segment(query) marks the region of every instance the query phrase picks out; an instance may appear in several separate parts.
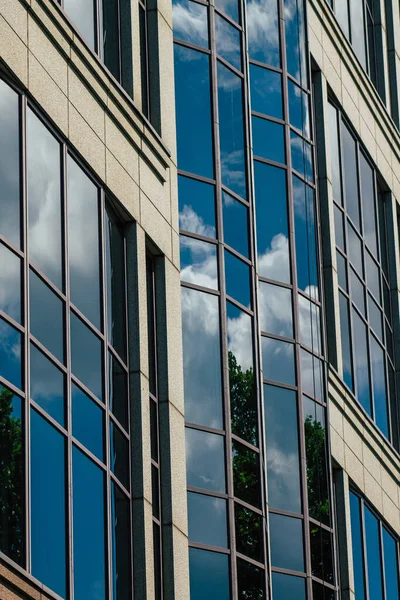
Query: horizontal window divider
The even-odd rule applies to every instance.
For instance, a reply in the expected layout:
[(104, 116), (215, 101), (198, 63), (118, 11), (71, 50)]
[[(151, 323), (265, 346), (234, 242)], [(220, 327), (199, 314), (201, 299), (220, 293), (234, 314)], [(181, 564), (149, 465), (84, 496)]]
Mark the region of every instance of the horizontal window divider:
[(268, 506), (268, 513), (281, 515), (293, 518), (296, 518), (300, 520), (304, 520), (304, 514), (302, 513), (296, 513), (291, 511), (287, 511), (282, 509), (273, 508)]
[(240, 253), (231, 246), (225, 243), (223, 244), (224, 248), (243, 262), (247, 264), (250, 268), (254, 268), (254, 266), (251, 260)]
[(123, 361), (123, 360), (115, 349), (110, 342), (107, 342), (107, 347), (110, 352), (120, 365), (127, 374), (128, 372), (128, 364)]
[(33, 271), (47, 287), (49, 287), (59, 299), (61, 299), (66, 305), (67, 300), (65, 295), (48, 277), (33, 264), (29, 263), (29, 271)]
[(204, 6), (209, 6), (209, 2), (206, 0), (191, 0), (192, 2), (196, 4), (200, 4)]
[(11, 251), (20, 258), (24, 260), (24, 252), (12, 244), (7, 238), (0, 234), (0, 242)]
[(69, 306), (68, 307), (75, 315), (75, 316), (79, 317), (86, 326), (103, 342), (104, 342), (104, 334), (93, 325), (89, 319), (71, 302), (69, 302)]
[(151, 458), (151, 464), (157, 469), (161, 468), (160, 467), (159, 463), (155, 460), (156, 459)]
[(309, 145), (310, 145), (312, 149), (314, 148), (315, 144), (312, 140), (305, 135), (304, 136), (303, 130), (297, 128), (289, 122), (290, 123), (287, 123), (289, 126), (290, 131), (292, 131), (301, 138), (303, 142), (305, 142)]
[(101, 400), (88, 388), (71, 372), (70, 376), (71, 378), (71, 382), (76, 384), (80, 389), (102, 408), (104, 409), (105, 405), (103, 401)]
[(200, 291), (216, 296), (220, 296), (221, 292), (218, 290), (213, 289), (202, 286), (189, 282), (188, 282), (181, 280), (180, 284), (183, 287), (195, 290)]
[(0, 386), (6, 387), (7, 388), (16, 395), (20, 396), (24, 401), (26, 398), (26, 393), (7, 380), (7, 379), (2, 376), (0, 376)]
[(250, 203), (228, 187), (222, 184), (221, 187), (222, 191), (225, 192), (243, 204), (247, 207), (250, 208)]
[(179, 234), (194, 239), (206, 242), (214, 245), (218, 245), (219, 241), (215, 238), (212, 238), (189, 231), (181, 229), (180, 228), (179, 233)]
[(244, 81), (244, 76), (243, 72), (239, 70), (220, 55), (217, 54), (217, 58), (220, 63), (222, 64), (233, 73), (239, 77)]
[(214, 546), (193, 542), (189, 540), (188, 543), (189, 548), (193, 548), (203, 550), (219, 553), (223, 554), (230, 555), (231, 553), (230, 549), (217, 546)]
[(161, 522), (158, 518), (153, 515), (152, 514), (152, 518), (153, 524), (154, 524), (160, 528), (161, 528)]
[(211, 185), (216, 185), (216, 181), (215, 179), (211, 179), (197, 174), (178, 169), (178, 176), (180, 175), (200, 182), (207, 183)]
[(25, 332), (25, 327), (19, 323), (12, 317), (7, 314), (7, 313), (0, 309), (0, 317), (10, 325), (14, 327), (16, 329), (22, 334), (26, 333)]
[(246, 555), (241, 553), (237, 551), (236, 554), (238, 559), (239, 558), (263, 570), (264, 572), (265, 568), (265, 564), (255, 560)]
[(211, 491), (204, 488), (198, 488), (194, 486), (187, 486), (187, 492), (196, 493), (207, 496), (214, 497), (227, 500), (229, 499), (229, 495), (226, 493), (214, 491)]
[(68, 368), (56, 357), (35, 337), (30, 333), (29, 337), (29, 341), (37, 348), (58, 368), (65, 374), (68, 374)]
[(261, 336), (267, 338), (282, 341), (293, 344), (295, 343), (295, 338), (290, 338), (276, 334), (274, 334), (261, 330)]
[(128, 441), (130, 440), (130, 436), (129, 434), (120, 423), (116, 417), (114, 415), (111, 410), (109, 410), (109, 414), (110, 420), (118, 429), (121, 433), (126, 439)]
[(249, 59), (249, 63), (254, 65), (260, 67), (276, 72), (276, 73), (283, 74), (283, 69), (279, 67), (273, 66), (254, 59)]
[(334, 529), (319, 521), (309, 516), (309, 520), (310, 522), (327, 531), (332, 534), (334, 533)]
[[(264, 157), (253, 155), (253, 160), (257, 161), (258, 162), (272, 166), (273, 166), (286, 170), (288, 169), (287, 165), (283, 163), (279, 163), (279, 162), (264, 158)], [(257, 202), (255, 199), (255, 203), (257, 206)]]
[(158, 405), (159, 403), (159, 402), (156, 396), (154, 396), (150, 391), (149, 393), (149, 399), (154, 402), (154, 403)]
[(30, 399), (30, 404), (31, 408), (34, 408), (37, 413), (42, 417), (60, 433), (66, 438), (68, 438), (68, 431), (56, 420), (31, 398)]
[(201, 46), (179, 39), (174, 36), (173, 41), (173, 43), (191, 49), (207, 54), (211, 56), (211, 50)]
[(308, 300), (314, 305), (320, 307), (322, 310), (322, 305), (321, 301), (314, 298), (306, 294), (303, 289), (297, 288), (297, 291), (299, 295)]
[(113, 482), (117, 485), (124, 494), (124, 495), (130, 499), (131, 497), (130, 493), (115, 475), (111, 470), (110, 473), (110, 477)]
[(258, 515), (265, 518), (265, 517), (262, 510), (250, 504), (235, 496), (234, 497), (235, 504), (237, 504), (252, 511), (253, 512)]
[(262, 113), (252, 110), (251, 112), (251, 116), (255, 116), (256, 117), (261, 118), (264, 120), (276, 123), (282, 125), (282, 126), (286, 124), (285, 120)]
[(249, 315), (253, 317), (254, 315), (254, 311), (241, 303), (233, 297), (226, 294), (226, 299), (239, 308), (245, 312)]
[(232, 439), (240, 443), (258, 454), (260, 453), (260, 449), (256, 446), (246, 441), (242, 438), (239, 437), (233, 433), (231, 435)]
[(326, 587), (334, 591), (337, 591), (338, 588), (324, 580), (321, 579), (313, 575), (311, 577), (312, 581), (314, 581), (321, 584), (324, 587)]
[(211, 6), (213, 7), (216, 14), (218, 14), (222, 17), (233, 26), (240, 32), (244, 32), (244, 30), (242, 26), (231, 17), (222, 11), (222, 9), (218, 7), (214, 4), (210, 4), (210, 8)]
[(226, 431), (197, 424), (190, 422), (186, 422), (185, 420), (185, 426), (186, 428), (195, 429), (201, 431), (212, 433), (219, 435), (223, 435), (223, 437), (226, 433)]
[(295, 385), (286, 384), (276, 381), (263, 378), (263, 383), (266, 384), (290, 390), (297, 392), (299, 388)]
[(327, 403), (322, 400), (317, 398), (313, 396), (307, 392), (303, 391), (302, 394), (304, 396), (312, 400), (317, 404), (323, 407), (323, 408), (327, 408)]
[(302, 349), (306, 350), (306, 351), (322, 361), (324, 361), (324, 355), (318, 353), (310, 347), (307, 346), (299, 342), (297, 342), (300, 346)]
[(305, 572), (296, 571), (288, 569), (277, 567), (271, 566), (271, 570), (273, 574), (273, 572), (301, 577), (305, 579), (307, 578), (307, 576)]
[[(107, 473), (107, 466), (85, 446), (78, 440), (73, 436), (71, 435), (72, 442), (74, 446), (80, 450), (84, 455), (92, 460), (96, 465), (102, 469), (105, 474)], [(112, 473), (109, 474), (112, 475)]]
[(292, 167), (292, 174), (294, 175), (311, 189), (316, 190), (316, 185), (310, 180), (305, 177), (300, 173), (297, 171)]
[(299, 87), (300, 87), (302, 91), (306, 93), (310, 96), (311, 96), (311, 92), (309, 88), (308, 87), (304, 87), (301, 82), (288, 72), (287, 75), (288, 80), (290, 80), (294, 83)]
[(285, 283), (275, 280), (263, 277), (259, 275), (257, 275), (259, 281), (267, 283), (288, 289), (293, 289), (293, 285), (291, 284)]

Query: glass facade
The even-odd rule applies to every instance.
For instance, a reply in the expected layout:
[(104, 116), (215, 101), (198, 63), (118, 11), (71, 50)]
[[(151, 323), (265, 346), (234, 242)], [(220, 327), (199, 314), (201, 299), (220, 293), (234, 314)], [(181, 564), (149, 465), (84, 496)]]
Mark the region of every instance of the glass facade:
[(0, 428), (1, 451), (0, 468), (1, 491), (0, 550), (62, 598), (129, 600), (132, 596), (130, 530), (131, 497), (130, 474), (130, 452), (125, 273), (125, 240), (124, 227), (105, 192), (24, 97), (4, 81), (0, 80), (1, 131), (7, 133), (0, 143), (1, 211), (7, 211), (0, 227), (1, 279), (0, 328)]

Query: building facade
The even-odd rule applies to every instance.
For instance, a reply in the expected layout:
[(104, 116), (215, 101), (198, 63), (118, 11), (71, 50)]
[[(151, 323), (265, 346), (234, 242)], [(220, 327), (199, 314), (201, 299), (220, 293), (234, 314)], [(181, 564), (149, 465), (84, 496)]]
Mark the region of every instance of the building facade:
[(172, 0), (0, 0), (0, 599), (81, 600), (396, 600), (400, 597), (400, 382), (399, 239), (400, 167), (400, 12), (395, 0)]

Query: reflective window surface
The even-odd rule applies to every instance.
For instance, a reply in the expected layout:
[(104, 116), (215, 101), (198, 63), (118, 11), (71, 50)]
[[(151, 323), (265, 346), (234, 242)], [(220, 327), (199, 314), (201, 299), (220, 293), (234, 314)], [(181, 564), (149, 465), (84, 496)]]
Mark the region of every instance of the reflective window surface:
[[(178, 176), (179, 220), (180, 229), (211, 238), (216, 238), (215, 194), (213, 186), (184, 176)], [(227, 194), (226, 205), (230, 207), (230, 196)]]
[(186, 451), (187, 473), (187, 484), (194, 487), (217, 491), (221, 492), (225, 492), (225, 466), (224, 437), (207, 432), (186, 428)]
[(274, 0), (246, 0), (247, 16), (247, 25), (249, 41), (249, 55), (251, 59), (276, 67), (280, 67), (280, 49), (279, 32), (278, 3)]
[(190, 582), (190, 596), (191, 600), (204, 600), (205, 596), (208, 600), (230, 600), (230, 587), (229, 564), (229, 559), (228, 555), (211, 552), (190, 547), (189, 552)]
[(186, 41), (199, 46), (208, 47), (208, 24), (207, 7), (190, 0), (173, 0), (173, 22), (174, 36), (178, 39)]
[(279, 73), (250, 63), (250, 82), (251, 104), (252, 111), (280, 119), (282, 119), (282, 77)]
[(59, 361), (64, 362), (64, 317), (63, 313), (64, 307), (62, 302), (50, 288), (31, 270), (29, 275), (30, 287), (30, 324), (32, 333)]
[(9, 249), (4, 244), (0, 243), (0, 309), (16, 321), (21, 323), (21, 283), (21, 259)]
[(210, 496), (192, 493), (188, 493), (188, 504), (189, 538), (190, 541), (214, 546), (227, 547), (227, 525), (226, 500)]
[(285, 163), (284, 134), (284, 130), (283, 126), (272, 121), (252, 116), (253, 150), (255, 156), (281, 163)]
[(38, 349), (31, 342), (30, 349), (30, 393), (31, 399), (41, 406), (45, 411), (63, 426), (65, 421), (65, 375)]
[[(273, 513), (270, 513), (269, 517), (270, 529), (271, 561), (273, 567), (279, 567), (301, 572), (304, 571), (303, 523), (302, 520)], [(290, 540), (290, 544), (287, 544), (287, 540)]]
[(306, 584), (305, 579), (276, 572), (272, 572), (272, 587), (274, 600), (306, 600)]

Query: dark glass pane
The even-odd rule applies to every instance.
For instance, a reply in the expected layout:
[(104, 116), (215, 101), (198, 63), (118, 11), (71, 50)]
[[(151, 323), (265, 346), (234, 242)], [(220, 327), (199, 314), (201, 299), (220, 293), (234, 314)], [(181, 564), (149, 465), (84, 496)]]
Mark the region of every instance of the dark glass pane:
[(71, 397), (72, 395), (72, 435), (85, 446), (102, 461), (104, 460), (103, 423), (103, 410), (78, 387), (72, 383)]
[(0, 242), (0, 309), (18, 322), (21, 322), (21, 259), (2, 244)]
[(128, 491), (130, 490), (129, 478), (129, 441), (112, 421), (110, 424), (110, 466), (111, 470)]
[(250, 269), (248, 265), (229, 252), (225, 250), (224, 254), (225, 260), (225, 273), (226, 293), (246, 307), (251, 308), (250, 283)]
[(248, 44), (249, 58), (276, 67), (280, 67), (280, 46), (279, 33), (278, 4), (276, 1), (262, 0), (246, 0), (247, 12), (247, 20)]
[(95, 49), (95, 17), (94, 0), (81, 0), (78, 2), (75, 0), (64, 0), (64, 10), (88, 44), (93, 49)]
[(284, 130), (283, 125), (268, 120), (253, 116), (252, 121), (253, 149), (254, 155), (266, 159), (281, 163), (285, 163), (285, 153)]
[(378, 266), (372, 258), (368, 251), (365, 254), (365, 261), (367, 280), (367, 284), (369, 291), (373, 293), (376, 299), (379, 303), (381, 302), (380, 281), (380, 274)]
[(289, 288), (284, 288), (271, 284), (259, 281), (260, 326), (262, 330), (269, 333), (286, 337), (293, 338), (293, 321), (292, 298), (292, 292)]
[(355, 595), (357, 600), (365, 600), (364, 570), (363, 547), (361, 524), (360, 501), (357, 495), (350, 492), (351, 531), (352, 539), (353, 565), (354, 575)]
[(384, 559), (385, 582), (386, 590), (386, 596), (387, 600), (392, 598), (394, 599), (399, 597), (399, 582), (398, 559), (397, 545), (396, 541), (390, 533), (383, 526), (383, 537)]
[[(282, 119), (282, 87), (281, 74), (265, 68), (250, 64), (250, 82), (251, 110), (269, 116)], [(251, 2), (248, 6), (248, 10), (252, 4)], [(247, 27), (250, 27), (249, 22)]]
[[(221, 175), (222, 183), (236, 193), (246, 199), (247, 193), (246, 189), (247, 183), (245, 160), (244, 129), (243, 119), (244, 115), (242, 91), (242, 80), (225, 66), (218, 62), (217, 67), (218, 100), (221, 168)], [(191, 99), (191, 113), (193, 116), (193, 103)], [(197, 148), (196, 153), (201, 149)]]
[(216, 50), (219, 55), (239, 70), (242, 68), (241, 62), (241, 32), (229, 23), (217, 13), (215, 13), (215, 26), (216, 46)]
[(303, 87), (307, 87), (307, 66), (305, 42), (305, 34), (304, 11), (302, 0), (285, 0), (284, 4), (285, 12), (285, 28), (286, 40), (287, 68), (289, 73), (298, 80), (300, 81)]
[(334, 590), (314, 581), (312, 582), (313, 596), (313, 600), (336, 600), (336, 594)]
[(109, 391), (109, 401), (110, 409), (114, 415), (125, 429), (128, 430), (128, 402), (127, 375), (117, 360), (109, 352), (109, 375), (108, 379)]
[(156, 403), (152, 400), (150, 400), (150, 417), (151, 439), (151, 458), (157, 462), (159, 458), (158, 451), (159, 453), (158, 446), (158, 408)]
[(181, 276), (181, 281), (197, 284), (197, 285), (213, 289), (218, 289), (217, 247), (217, 246), (188, 236), (180, 235), (180, 254)]
[(373, 336), (370, 336), (371, 359), (372, 365), (372, 373), (375, 415), (375, 422), (387, 438), (389, 436), (388, 415), (388, 403), (386, 385), (385, 359), (383, 350)]
[(378, 190), (378, 200), (379, 222), (380, 253), (380, 256), (382, 268), (387, 278), (389, 278), (388, 255), (388, 249), (389, 245), (387, 242), (388, 237), (387, 236), (386, 211), (386, 204), (384, 199), (385, 195), (382, 191)]
[[(338, 277), (338, 284), (346, 291), (348, 291), (347, 274), (347, 265), (346, 261), (342, 255), (338, 252), (336, 252), (336, 257)], [(355, 300), (353, 294), (352, 296), (353, 301)], [(351, 275), (355, 275), (352, 272), (351, 270)]]
[(106, 600), (105, 532), (106, 520), (104, 500), (104, 472), (75, 447), (73, 447), (72, 456), (73, 498), (74, 574), (74, 599), (79, 600)]
[(306, 579), (292, 576), (281, 573), (273, 572), (272, 575), (272, 587), (274, 600), (306, 600)]
[(359, 276), (363, 279), (363, 272), (362, 249), (362, 245), (361, 241), (359, 237), (352, 226), (348, 223), (347, 229), (348, 233), (348, 256)]
[(322, 354), (321, 339), (321, 329), (320, 308), (315, 304), (301, 295), (299, 293), (298, 297), (300, 336), (300, 340), (302, 344), (312, 349), (316, 354)]
[(147, 305), (147, 324), (148, 346), (148, 354), (149, 386), (149, 390), (152, 395), (157, 397), (158, 393), (157, 368), (157, 350), (156, 327), (155, 321), (156, 317), (155, 292), (155, 281), (154, 262), (150, 255), (146, 255), (146, 283)]
[(271, 562), (272, 566), (303, 572), (304, 567), (303, 526), (303, 520), (271, 513), (269, 514), (270, 532)]
[(350, 276), (351, 294), (351, 298), (353, 302), (364, 316), (366, 316), (365, 291), (365, 287), (356, 274), (352, 268), (350, 268)]
[(341, 250), (345, 251), (344, 231), (343, 220), (343, 214), (335, 204), (334, 209), (335, 231), (335, 238), (336, 244)]
[(227, 302), (228, 358), (230, 393), (231, 415), (231, 423), (232, 433), (253, 444), (257, 445), (257, 410), (255, 382), (253, 363), (252, 318), (232, 304)]
[(199, 46), (208, 47), (209, 43), (208, 38), (208, 28), (207, 7), (188, 0), (173, 0), (173, 30), (175, 38), (186, 41)]
[(61, 596), (65, 598), (67, 593), (66, 568), (67, 563), (66, 542), (67, 513), (65, 501), (66, 497), (65, 474), (65, 438), (35, 411), (31, 409), (31, 520), (32, 574), (41, 582)]
[(224, 12), (235, 21), (239, 22), (239, 11), (238, 0), (216, 0), (215, 5), (216, 7)]
[(210, 178), (214, 177), (212, 129), (210, 94), (210, 68), (208, 55), (175, 44), (175, 90), (178, 166), (183, 170)]
[(19, 129), (19, 97), (4, 81), (0, 80), (0, 179), (1, 183), (0, 196), (0, 233), (18, 248), (20, 247), (20, 225), (20, 152)]
[(28, 107), (27, 114), (27, 169), (28, 187), (27, 191), (28, 205), (28, 222), (29, 260), (37, 267), (60, 289), (63, 289), (62, 227), (61, 184), (60, 144), (33, 112)]
[(369, 322), (370, 326), (374, 331), (378, 338), (383, 342), (382, 314), (381, 310), (378, 307), (370, 295), (368, 293)]
[(112, 574), (113, 596), (114, 600), (130, 600), (132, 596), (131, 555), (131, 545), (130, 504), (129, 499), (121, 492), (116, 484), (111, 482), (111, 520), (112, 542)]
[(375, 194), (374, 185), (374, 174), (372, 169), (362, 153), (360, 153), (360, 164), (361, 186), (361, 194), (363, 209), (363, 214), (364, 228), (363, 232), (365, 241), (373, 255), (377, 258), (378, 246), (376, 223)]
[(247, 508), (235, 503), (235, 520), (236, 542), (236, 550), (240, 553), (260, 562), (264, 562), (263, 553), (263, 538), (262, 517)]
[(303, 395), (304, 426), (307, 467), (307, 483), (308, 495), (309, 515), (316, 520), (330, 526), (330, 517), (328, 473), (328, 465), (326, 437), (325, 408), (307, 397)]
[(125, 300), (126, 296), (125, 287), (125, 269), (124, 246), (124, 236), (123, 229), (109, 206), (106, 206), (105, 219), (106, 270), (107, 288), (107, 310), (108, 340), (113, 346), (123, 360), (126, 362), (126, 313)]
[(71, 311), (70, 315), (71, 331), (71, 353), (72, 371), (74, 375), (80, 379), (82, 383), (86, 386), (101, 400), (103, 399), (102, 364), (102, 343), (98, 337)]
[(96, 327), (100, 329), (101, 319), (100, 286), (99, 224), (99, 206), (98, 189), (78, 165), (69, 156), (67, 165), (68, 169), (68, 241), (70, 286), (71, 300), (77, 307)]
[(24, 560), (24, 548), (25, 544), (24, 525), (24, 448), (22, 411), (23, 407), (21, 399), (8, 389), (0, 385), (0, 446), (1, 450), (0, 465), (0, 550), (17, 563), (23, 566)]
[(285, 383), (291, 385), (295, 385), (296, 381), (295, 375), (294, 354), (294, 348), (293, 344), (265, 337), (262, 337), (262, 353), (263, 375), (264, 379)]
[(30, 397), (46, 411), (51, 416), (63, 426), (65, 423), (65, 375), (39, 350), (32, 344), (30, 346)]
[(364, 4), (363, 0), (352, 0), (350, 3), (351, 42), (355, 53), (356, 54), (364, 69), (366, 69), (366, 35), (364, 25)]
[(31, 333), (51, 352), (62, 362), (64, 362), (64, 304), (48, 286), (30, 269), (29, 277), (30, 285), (30, 325)]
[(293, 176), (293, 189), (295, 217), (295, 236), (298, 286), (301, 290), (315, 300), (319, 300), (318, 279), (317, 250), (316, 243), (316, 223), (314, 199), (314, 191), (295, 176)]
[(237, 559), (238, 597), (241, 600), (263, 600), (265, 597), (265, 571), (262, 569), (241, 559)]
[(234, 440), (233, 439), (232, 445), (233, 479), (235, 496), (247, 503), (260, 508), (261, 500), (261, 483), (260, 476), (259, 455), (255, 452), (247, 447)]
[[(341, 175), (340, 162), (339, 147), (338, 130), (337, 109), (330, 104), (328, 104), (329, 128), (331, 162), (331, 173), (332, 183), (333, 197), (339, 204), (343, 204), (341, 185)], [(343, 244), (339, 244), (338, 239), (336, 239), (336, 243), (343, 249)]]
[(329, 583), (333, 584), (333, 562), (332, 535), (330, 532), (317, 526), (313, 523), (310, 523), (310, 535), (311, 557), (311, 561), (312, 575)]
[(203, 600), (207, 597), (207, 600), (230, 600), (230, 584), (229, 559), (228, 555), (193, 548), (189, 548), (190, 597), (190, 600)]
[(208, 184), (182, 176), (178, 176), (179, 219), (179, 225), (181, 229), (212, 238), (216, 238), (215, 203), (215, 188)]
[(289, 108), (290, 124), (300, 130), (304, 136), (310, 138), (310, 119), (309, 96), (290, 80), (288, 80), (288, 88)]
[(288, 228), (286, 174), (284, 170), (255, 161), (254, 162), (257, 240), (258, 256), (258, 268), (260, 276), (265, 277), (286, 283), (290, 283), (290, 270)]
[(335, 0), (335, 9), (336, 17), (346, 37), (349, 39), (349, 27), (348, 0)]
[(152, 509), (153, 515), (156, 519), (160, 520), (160, 494), (159, 469), (152, 464), (151, 469), (152, 491)]
[(324, 363), (318, 358), (309, 352), (302, 348), (301, 348), (300, 353), (301, 365), (302, 387), (303, 392), (315, 397), (320, 400), (324, 400), (324, 384), (323, 386), (324, 378)]
[(301, 513), (301, 495), (299, 449), (299, 440), (296, 392), (282, 388), (264, 384), (264, 407), (267, 467), (268, 497), (269, 505), (273, 508), (297, 513)]
[(381, 555), (379, 522), (366, 505), (364, 508), (366, 545), (367, 565), (369, 598), (379, 600), (383, 600), (383, 589)]
[(298, 135), (291, 130), (290, 136), (292, 168), (302, 175), (306, 179), (312, 182), (314, 174), (313, 169), (313, 164), (312, 149), (311, 145)]
[(354, 139), (346, 126), (342, 123), (342, 148), (343, 156), (342, 160), (344, 172), (344, 181), (346, 204), (347, 213), (359, 231), (360, 228), (360, 214), (358, 192), (357, 169), (357, 163), (356, 144)]
[(187, 473), (187, 485), (206, 489), (214, 491), (225, 492), (225, 462), (224, 437), (206, 432), (186, 428), (186, 451)]
[(117, 80), (120, 81), (120, 74), (119, 37), (119, 28), (118, 3), (113, 0), (102, 0), (103, 16), (102, 14), (103, 28), (103, 59), (105, 64)]
[(227, 548), (228, 545), (227, 532), (227, 523), (226, 500), (205, 495), (188, 492), (188, 513), (189, 535), (189, 541), (202, 544)]
[(366, 327), (363, 322), (353, 309), (353, 325), (354, 347), (355, 351), (353, 352), (355, 365), (355, 372), (357, 399), (370, 416), (371, 414), (371, 395), (369, 373), (369, 364), (367, 342), (367, 332)]
[(153, 537), (154, 559), (154, 576), (155, 596), (156, 600), (162, 600), (162, 572), (161, 561), (161, 549), (160, 528), (157, 523), (153, 522)]
[(349, 308), (347, 300), (343, 294), (339, 293), (340, 321), (342, 354), (343, 368), (343, 378), (345, 383), (353, 390), (353, 376), (352, 369), (351, 348), (350, 337), (349, 314)]
[(222, 194), (223, 216), (224, 242), (246, 257), (249, 255), (249, 250), (248, 231), (249, 227), (248, 218), (248, 210), (246, 206), (225, 192), (223, 190)]
[(22, 388), (22, 367), (21, 360), (23, 348), (22, 341), (22, 336), (20, 332), (0, 318), (0, 375), (19, 388)]
[(181, 291), (182, 313), (183, 341), (185, 415), (186, 421), (206, 426), (223, 429), (223, 420), (221, 378), (219, 299), (215, 296), (183, 287)]

